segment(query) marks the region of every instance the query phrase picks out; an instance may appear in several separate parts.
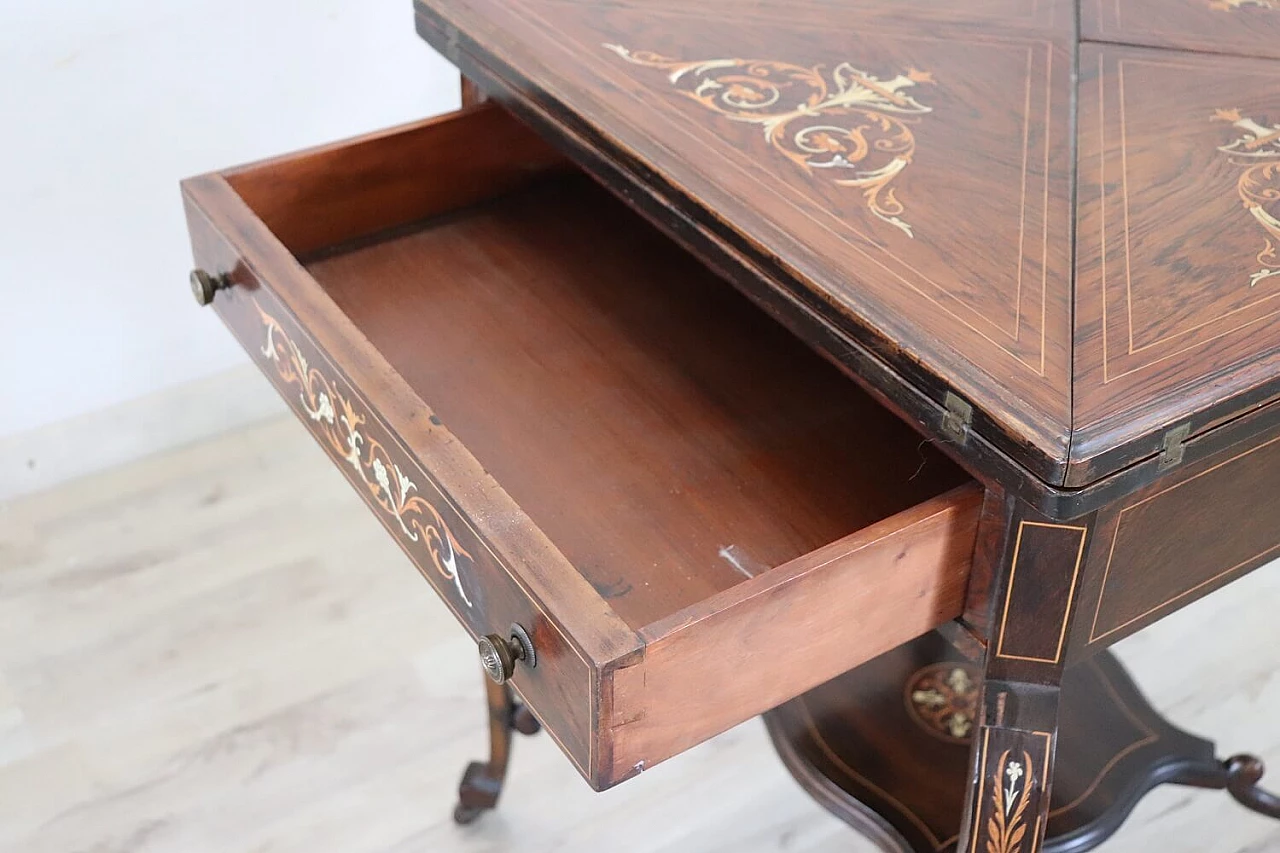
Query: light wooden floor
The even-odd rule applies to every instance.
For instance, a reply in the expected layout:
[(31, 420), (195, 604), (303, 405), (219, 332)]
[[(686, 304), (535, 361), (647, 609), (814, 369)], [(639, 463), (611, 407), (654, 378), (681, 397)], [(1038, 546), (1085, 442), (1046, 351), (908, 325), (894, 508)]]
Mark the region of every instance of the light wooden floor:
[[(466, 761), (484, 753), (480, 675), (471, 643), (298, 424), (281, 419), (0, 506), (0, 850), (16, 853), (110, 853), (270, 851), (377, 853), (504, 851), (867, 851), (871, 848), (806, 799), (775, 760), (759, 722), (751, 722), (602, 796), (590, 792), (546, 737), (520, 740), (503, 810), (466, 830), (449, 822), (456, 780)], [(1280, 767), (1280, 625), (1280, 567), (1273, 565), (1120, 646), (1155, 701), (1177, 721), (1220, 738), (1226, 751), (1254, 750)], [(1106, 851), (1280, 851), (1280, 827), (1243, 811), (1219, 793), (1167, 789), (1149, 798)]]

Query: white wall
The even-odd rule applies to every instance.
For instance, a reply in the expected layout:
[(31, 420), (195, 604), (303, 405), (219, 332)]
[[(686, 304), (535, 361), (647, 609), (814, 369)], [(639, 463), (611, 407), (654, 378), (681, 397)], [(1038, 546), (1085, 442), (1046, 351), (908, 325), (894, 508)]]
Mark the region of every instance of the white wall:
[(451, 109), (458, 103), (456, 73), (414, 34), (411, 0), (62, 0), (58, 2), (0, 0), (0, 274), (0, 439), (229, 369), (245, 357), (213, 316), (197, 309), (185, 281), (191, 262), (177, 183), (182, 177), (356, 134)]

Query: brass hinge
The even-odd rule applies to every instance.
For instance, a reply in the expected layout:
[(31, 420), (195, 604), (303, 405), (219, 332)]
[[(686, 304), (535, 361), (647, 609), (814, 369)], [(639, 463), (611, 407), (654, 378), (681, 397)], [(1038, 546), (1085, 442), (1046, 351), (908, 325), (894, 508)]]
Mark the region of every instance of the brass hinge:
[(1180, 464), (1183, 460), (1185, 452), (1185, 443), (1190, 434), (1190, 424), (1186, 423), (1173, 428), (1164, 435), (1162, 450), (1159, 459), (1158, 470), (1164, 470)]
[(949, 390), (945, 397), (945, 403), (946, 411), (942, 419), (941, 430), (944, 436), (961, 445), (966, 443), (972, 423), (973, 410), (971, 404)]

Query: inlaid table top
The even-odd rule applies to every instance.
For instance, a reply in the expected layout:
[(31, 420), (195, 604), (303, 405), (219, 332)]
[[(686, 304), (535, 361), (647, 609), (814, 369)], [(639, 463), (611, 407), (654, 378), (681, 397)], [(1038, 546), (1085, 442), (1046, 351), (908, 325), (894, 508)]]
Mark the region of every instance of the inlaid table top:
[(1160, 454), (1171, 441), (1199, 436), (1280, 396), (1280, 0), (839, 0), (419, 0), (419, 30), (470, 74), (484, 69), (519, 89), (522, 101), (633, 178), (632, 192), (657, 196), (677, 214), (680, 227), (713, 242), (886, 366), (890, 381), (941, 406), (972, 410), (972, 431), (1048, 485), (1081, 487)]

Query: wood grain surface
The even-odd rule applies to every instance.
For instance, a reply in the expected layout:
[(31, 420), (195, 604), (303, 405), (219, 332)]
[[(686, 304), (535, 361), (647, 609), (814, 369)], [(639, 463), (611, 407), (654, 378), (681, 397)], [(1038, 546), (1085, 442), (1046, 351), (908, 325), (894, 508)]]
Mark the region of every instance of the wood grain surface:
[[(1069, 419), (1069, 234), (1051, 225), (1069, 219), (1070, 152), (1065, 133), (1070, 117), (1068, 23), (958, 37), (926, 19), (896, 30), (864, 29), (858, 8), (811, 2), (795, 9), (764, 3), (706, 3), (695, 11), (669, 4), (495, 3), (432, 3), (427, 6), (515, 73), (537, 73), (531, 85), (556, 100), (559, 109), (587, 121), (620, 152), (660, 174), (674, 192), (730, 229), (743, 246), (774, 259), (791, 285), (817, 296), (821, 311), (895, 361), (952, 366), (944, 380), (995, 418), (1021, 443), (1058, 462), (1066, 458)], [(754, 74), (762, 87), (733, 92)], [(961, 199), (971, 202), (970, 215), (958, 215)], [(832, 166), (836, 154), (853, 166)], [(804, 101), (810, 114), (791, 114)]]
[(893, 417), (785, 331), (587, 180), (555, 181), (413, 234), (313, 261), (308, 266), (321, 288), (617, 612), (637, 629), (929, 498), (966, 478)]
[(389, 130), (227, 170), (222, 175), (277, 238), (295, 254), (302, 255), (408, 223), (499, 196), (562, 164), (564, 160), (528, 129), (501, 110), (479, 107)]
[(1260, 444), (1232, 447), (1128, 498), (1108, 513), (1098, 532), (1102, 543), (1091, 558), (1082, 587), (1082, 617), (1074, 628), (1073, 646), (1081, 655), (1102, 648), (1149, 625), (1259, 567), (1280, 552), (1280, 503), (1272, 486), (1280, 475), (1280, 436), (1274, 434)]
[(1091, 40), (1244, 56), (1256, 56), (1280, 59), (1280, 3), (1275, 0), (1080, 0), (1082, 36)]
[(613, 673), (613, 758), (616, 774), (652, 764), (724, 730), (747, 715), (754, 716), (848, 669), (852, 660), (868, 658), (955, 619), (962, 610), (981, 499), (981, 489), (970, 484), (818, 550), (644, 629), (646, 647), (644, 661)]
[(1191, 55), (1123, 47), (1085, 45), (1081, 51), (1079, 241), (1076, 323), (1073, 456), (1081, 467), (1081, 483), (1114, 466), (1116, 445), (1148, 435), (1147, 450), (1157, 452), (1162, 432), (1185, 422), (1196, 435), (1232, 413), (1272, 399), (1280, 390), (1280, 226), (1266, 220), (1280, 209), (1280, 63)]
[[(1161, 453), (1168, 430), (1184, 423), (1195, 437), (1280, 395), (1280, 344), (1270, 302), (1279, 291), (1277, 171), (1253, 173), (1253, 201), (1241, 198), (1241, 174), (1271, 150), (1221, 151), (1236, 139), (1266, 137), (1277, 127), (1275, 62), (1092, 43), (1080, 47), (1071, 4), (820, 2), (599, 3), (586, 0), (419, 0), (419, 31), (456, 61), (494, 74), (520, 100), (622, 167), (630, 184), (613, 187), (626, 197), (640, 186), (667, 201), (674, 228), (696, 227), (731, 243), (747, 265), (850, 338), (884, 358), (903, 381), (943, 404), (949, 390), (975, 406), (974, 429), (1049, 485), (1085, 487)], [(1084, 37), (1129, 42), (1129, 30), (1105, 30), (1104, 17), (1123, 11), (1129, 27), (1182, 29), (1192, 40), (1154, 44), (1257, 56), (1278, 14), (1272, 0), (1180, 0), (1165, 12), (1142, 0), (1082, 4)]]

